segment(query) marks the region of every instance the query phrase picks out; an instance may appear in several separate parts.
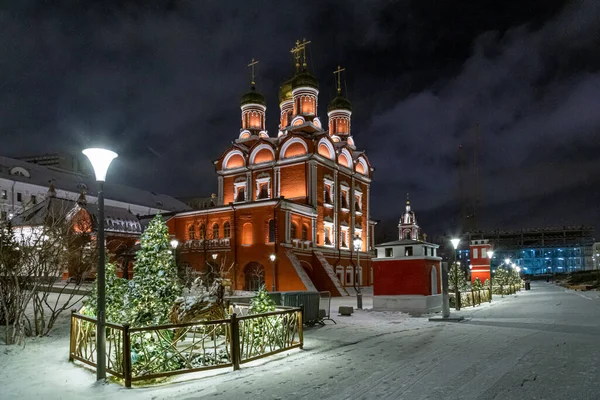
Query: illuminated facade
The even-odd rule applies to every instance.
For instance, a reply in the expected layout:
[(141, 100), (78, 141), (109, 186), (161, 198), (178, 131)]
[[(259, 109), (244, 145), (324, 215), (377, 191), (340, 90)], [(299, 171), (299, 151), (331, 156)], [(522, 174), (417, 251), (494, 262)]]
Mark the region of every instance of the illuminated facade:
[[(277, 135), (270, 136), (266, 129), (266, 99), (257, 91), (253, 81), (250, 91), (241, 97), (241, 130), (233, 144), (214, 162), (218, 181), (217, 207), (178, 214), (167, 221), (171, 231), (182, 244), (179, 250), (181, 259), (199, 272), (225, 260), (233, 267), (233, 287), (238, 290), (253, 290), (264, 283), (269, 290), (327, 290), (338, 296), (347, 294), (346, 287), (372, 285), (370, 264), (374, 223), (370, 221), (370, 184), (373, 170), (364, 152), (357, 149), (351, 131), (352, 104), (341, 94), (339, 75), (343, 70), (338, 67), (338, 95), (328, 104), (328, 124), (323, 124), (318, 114), (319, 81), (307, 69), (304, 43), (297, 43), (293, 51), (296, 57), (296, 74), (279, 88), (279, 127)], [(352, 240), (357, 236), (361, 238), (360, 267)]]

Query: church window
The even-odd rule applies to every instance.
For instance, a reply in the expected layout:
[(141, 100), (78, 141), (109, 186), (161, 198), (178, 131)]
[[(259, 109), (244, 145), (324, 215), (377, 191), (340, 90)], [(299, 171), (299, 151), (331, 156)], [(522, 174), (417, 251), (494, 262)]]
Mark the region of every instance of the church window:
[(340, 194), (341, 196), (341, 208), (347, 210), (348, 210), (348, 191), (344, 189), (342, 189)]
[(302, 240), (308, 240), (308, 227), (306, 225), (302, 225)]
[(223, 227), (224, 229), (224, 238), (230, 238), (231, 236), (230, 224), (229, 222), (225, 222)]
[(239, 182), (235, 182), (234, 185), (234, 194), (235, 202), (242, 202), (246, 201), (246, 183), (245, 181), (241, 181)]
[(361, 197), (359, 195), (355, 195), (355, 210), (356, 212), (360, 212), (362, 211), (361, 206)]
[(188, 230), (188, 234), (189, 240), (195, 240), (196, 238), (196, 232), (195, 227), (193, 224), (189, 226)]
[(268, 175), (264, 177), (256, 179), (256, 199), (258, 200), (263, 199), (267, 199), (271, 197), (270, 178)]
[(478, 250), (479, 249), (475, 248), (473, 250), (473, 258), (478, 258)]
[(329, 227), (325, 227), (324, 230), (324, 244), (330, 246), (332, 245), (331, 238), (331, 228)]
[(407, 240), (411, 239), (411, 235), (409, 230), (405, 230), (407, 231), (404, 231), (404, 239), (408, 239)]
[(215, 223), (212, 228), (213, 230), (213, 239), (218, 239), (219, 237), (219, 225)]
[(297, 227), (296, 223), (291, 223), (290, 230), (290, 235), (291, 239), (296, 239), (297, 237)]
[(200, 234), (199, 239), (204, 240), (206, 237), (206, 228), (205, 224), (201, 224), (203, 225), (200, 225), (199, 234)]
[(4, 201), (5, 200), (7, 199), (7, 190), (4, 190), (4, 188), (1, 192), (1, 197)]
[(351, 266), (347, 266), (346, 269), (346, 285), (348, 286), (353, 285), (353, 269)]
[(324, 203), (327, 204), (332, 204), (332, 185), (330, 184), (325, 184), (324, 193)]
[(18, 202), (22, 202), (22, 193), (18, 192), (17, 193), (17, 200)]
[(406, 246), (405, 249), (405, 256), (412, 256), (413, 254), (413, 247), (411, 246)]
[(274, 219), (270, 219), (268, 223), (268, 242), (270, 243), (274, 243), (276, 238), (276, 234), (275, 223)]
[(385, 257), (393, 257), (393, 248), (385, 248)]

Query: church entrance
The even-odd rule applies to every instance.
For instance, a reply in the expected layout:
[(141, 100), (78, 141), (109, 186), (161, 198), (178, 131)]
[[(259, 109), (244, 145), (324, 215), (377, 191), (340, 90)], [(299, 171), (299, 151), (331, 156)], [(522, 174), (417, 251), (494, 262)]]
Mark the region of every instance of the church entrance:
[(265, 284), (265, 270), (261, 263), (255, 262), (250, 262), (243, 269), (245, 280), (244, 290), (249, 291), (258, 291), (261, 286)]

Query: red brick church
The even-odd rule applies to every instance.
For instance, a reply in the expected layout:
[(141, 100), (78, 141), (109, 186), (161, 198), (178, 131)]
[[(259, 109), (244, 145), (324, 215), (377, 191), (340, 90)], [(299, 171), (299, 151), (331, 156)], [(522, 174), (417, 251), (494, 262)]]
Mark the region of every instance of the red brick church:
[[(213, 262), (233, 265), (232, 284), (236, 290), (255, 290), (263, 283), (270, 290), (282, 291), (299, 290), (328, 290), (335, 296), (346, 295), (348, 287), (372, 285), (371, 254), (374, 222), (370, 221), (370, 185), (373, 169), (365, 153), (357, 148), (351, 130), (352, 105), (341, 91), (340, 78), (341, 68), (337, 68), (337, 95), (328, 104), (327, 121), (318, 116), (319, 82), (307, 69), (306, 42), (297, 42), (294, 50), (296, 72), (279, 89), (279, 129), (276, 135), (269, 135), (266, 129), (266, 98), (256, 90), (253, 73), (251, 89), (241, 97), (241, 129), (232, 145), (214, 162), (218, 181), (218, 199), (216, 207), (177, 214), (167, 221), (170, 231), (179, 241), (178, 258), (198, 271), (205, 269)], [(360, 265), (353, 243), (355, 237), (361, 238)]]

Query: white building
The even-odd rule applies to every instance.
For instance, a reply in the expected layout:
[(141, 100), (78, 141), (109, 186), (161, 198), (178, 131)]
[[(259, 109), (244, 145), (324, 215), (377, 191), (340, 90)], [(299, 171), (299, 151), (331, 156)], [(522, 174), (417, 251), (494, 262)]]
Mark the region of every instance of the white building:
[[(76, 201), (82, 192), (86, 192), (86, 197), (89, 204), (97, 203), (97, 184), (93, 177), (52, 167), (40, 165), (6, 157), (0, 156), (0, 221), (7, 220), (44, 200), (52, 184), (56, 192), (56, 197)], [(135, 215), (150, 215), (159, 212), (188, 211), (192, 209), (182, 202), (170, 196), (107, 182), (104, 185), (105, 205), (129, 210)]]

